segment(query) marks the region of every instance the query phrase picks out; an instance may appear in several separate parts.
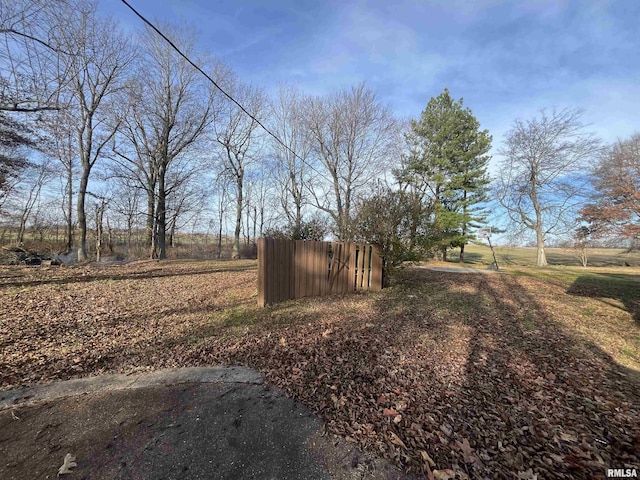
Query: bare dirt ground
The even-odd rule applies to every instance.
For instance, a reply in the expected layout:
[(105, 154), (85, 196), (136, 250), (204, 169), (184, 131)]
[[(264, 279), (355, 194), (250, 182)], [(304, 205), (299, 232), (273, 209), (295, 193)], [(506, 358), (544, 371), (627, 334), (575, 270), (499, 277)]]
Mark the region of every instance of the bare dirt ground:
[[(248, 365), (266, 373), (267, 380), (323, 416), (328, 430), (407, 469), (433, 478), (605, 478), (607, 468), (640, 468), (640, 384), (637, 379), (637, 346), (640, 321), (636, 304), (610, 298), (591, 285), (572, 288), (526, 276), (462, 274), (415, 269), (407, 270), (393, 287), (375, 294), (297, 300), (264, 309), (256, 308), (256, 262), (144, 262), (110, 268), (5, 268), (0, 270), (0, 386), (5, 389), (25, 384), (112, 372), (128, 372), (168, 367), (226, 364)], [(627, 369), (613, 360), (625, 354)]]

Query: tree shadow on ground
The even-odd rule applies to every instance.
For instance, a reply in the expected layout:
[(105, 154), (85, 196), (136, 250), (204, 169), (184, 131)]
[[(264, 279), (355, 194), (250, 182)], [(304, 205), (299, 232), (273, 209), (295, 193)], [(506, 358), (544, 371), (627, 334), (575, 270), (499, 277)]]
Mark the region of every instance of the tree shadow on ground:
[[(121, 369), (226, 364), (244, 364), (261, 370), (272, 383), (320, 414), (326, 422), (327, 429), (410, 470), (423, 473), (430, 457), (438, 469), (455, 469), (477, 478), (604, 478), (607, 468), (640, 463), (636, 446), (640, 441), (637, 413), (640, 409), (640, 386), (597, 345), (575, 335), (538, 293), (516, 276), (435, 272), (423, 269), (407, 269), (392, 288), (374, 293), (295, 300), (264, 309), (250, 306), (248, 297), (240, 300), (247, 311), (237, 310), (217, 323), (204, 321), (186, 325), (178, 331), (149, 332), (149, 342), (135, 345), (109, 343), (105, 351), (88, 351), (82, 361), (89, 372), (116, 371)], [(68, 358), (64, 375), (73, 375), (73, 362)]]
[[(479, 253), (465, 251), (464, 256), (464, 263), (469, 264), (485, 264), (484, 257), (481, 253)], [(458, 253), (450, 256), (449, 262), (454, 263), (459, 263), (459, 251)]]
[[(627, 376), (628, 372), (597, 346), (577, 336), (554, 318), (554, 313), (515, 277), (421, 271), (410, 272), (404, 279), (402, 293), (417, 298), (413, 305), (403, 307), (408, 317), (422, 317), (428, 343), (418, 340), (397, 346), (416, 358), (409, 376), (424, 367), (441, 370), (439, 374), (430, 376), (433, 383), (426, 383), (428, 375), (413, 385), (414, 418), (432, 436), (426, 435), (425, 449), (446, 465), (464, 467), (471, 477), (514, 478), (530, 469), (546, 478), (604, 478), (607, 466), (640, 461), (634, 446), (640, 439), (640, 429), (634, 419), (640, 405), (640, 387)], [(398, 432), (407, 443), (413, 431)]]
[(146, 268), (138, 272), (133, 272), (129, 271), (121, 273), (116, 270), (111, 270), (110, 268), (88, 269), (82, 275), (74, 274), (64, 277), (44, 278), (22, 280), (14, 276), (6, 277), (5, 281), (0, 283), (0, 288), (20, 288), (51, 284), (54, 285), (61, 285), (99, 281), (143, 280), (147, 279), (171, 277), (191, 276), (195, 275), (228, 272), (239, 272), (257, 269), (255, 262), (244, 265), (225, 266), (224, 263), (210, 265), (205, 267), (176, 271), (169, 269), (163, 269), (162, 267), (150, 269)]
[(595, 298), (605, 303), (612, 304), (606, 299), (611, 299), (619, 302), (623, 304), (625, 309), (632, 315), (637, 326), (640, 327), (640, 276), (629, 274), (599, 273), (596, 275), (585, 275), (579, 276), (567, 290), (568, 294), (584, 297)]

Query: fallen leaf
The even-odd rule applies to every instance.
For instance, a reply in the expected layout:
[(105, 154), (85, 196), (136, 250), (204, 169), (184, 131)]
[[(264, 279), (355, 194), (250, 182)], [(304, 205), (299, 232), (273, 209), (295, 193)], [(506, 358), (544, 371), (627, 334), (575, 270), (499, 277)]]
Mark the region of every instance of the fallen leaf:
[(424, 461), (432, 467), (435, 468), (436, 466), (435, 462), (432, 459), (425, 450), (420, 450), (420, 453)]
[(452, 427), (447, 423), (445, 423), (440, 426), (440, 430), (447, 436), (449, 437), (451, 436), (453, 432)]
[(433, 473), (428, 463), (425, 463), (424, 466), (425, 471), (428, 480), (435, 480), (434, 474)]
[(386, 416), (394, 416), (398, 415), (398, 412), (396, 410), (388, 408), (385, 408), (383, 411), (383, 415)]
[(395, 433), (391, 432), (390, 434), (391, 440), (392, 443), (398, 446), (402, 447), (406, 449), (407, 448), (405, 444)]
[(560, 438), (564, 441), (569, 442), (576, 442), (576, 444), (578, 440), (576, 436), (574, 435), (568, 434), (563, 432), (563, 433), (560, 434)]
[(472, 464), (476, 468), (483, 468), (484, 466), (482, 461), (475, 451), (470, 445), (468, 439), (464, 438), (462, 442), (456, 442), (457, 446), (462, 451), (464, 460), (466, 464)]
[(62, 466), (60, 467), (58, 471), (58, 475), (60, 475), (72, 473), (71, 468), (75, 467), (78, 465), (75, 461), (75, 456), (74, 456), (69, 453), (67, 453), (64, 458)]
[(464, 438), (462, 442), (456, 441), (455, 443), (462, 452), (465, 463), (474, 463), (478, 458), (475, 454), (475, 450), (471, 447), (467, 438)]
[(402, 415), (398, 415), (394, 417), (393, 421), (396, 425), (397, 424), (401, 421), (402, 417)]
[(525, 471), (519, 471), (518, 473), (518, 477), (516, 477), (520, 480), (537, 480), (538, 476), (534, 473), (532, 469), (529, 469)]
[(451, 480), (456, 478), (456, 473), (454, 470), (448, 469), (445, 469), (441, 470), (435, 470), (433, 471), (433, 475), (435, 480)]

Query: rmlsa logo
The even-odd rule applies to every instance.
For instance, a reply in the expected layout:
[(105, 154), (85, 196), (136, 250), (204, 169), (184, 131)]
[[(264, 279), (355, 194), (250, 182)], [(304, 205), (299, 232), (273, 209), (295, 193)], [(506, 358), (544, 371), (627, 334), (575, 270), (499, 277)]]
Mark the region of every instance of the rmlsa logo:
[(629, 468), (625, 469), (607, 469), (607, 478), (638, 478), (637, 470), (634, 468)]

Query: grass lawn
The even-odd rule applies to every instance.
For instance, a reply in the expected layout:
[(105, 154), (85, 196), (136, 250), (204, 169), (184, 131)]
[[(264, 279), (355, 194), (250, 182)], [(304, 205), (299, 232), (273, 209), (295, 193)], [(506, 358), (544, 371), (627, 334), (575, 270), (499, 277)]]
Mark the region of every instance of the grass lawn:
[[(588, 253), (588, 266), (595, 267), (609, 267), (624, 266), (626, 262), (633, 267), (640, 267), (640, 251), (628, 252), (624, 249), (589, 248)], [(494, 248), (499, 267), (522, 266), (534, 266), (536, 261), (536, 247), (520, 247), (498, 246)], [(545, 248), (548, 263), (552, 266), (582, 266), (577, 250), (569, 248)], [(489, 265), (493, 260), (490, 248), (485, 244), (470, 244), (465, 247), (465, 263), (482, 267)], [(452, 250), (449, 260), (457, 262), (459, 255), (458, 250)]]
[(640, 270), (631, 268), (590, 269), (557, 267), (541, 270), (512, 265), (506, 274), (458, 274), (409, 267), (391, 287), (382, 292), (297, 300), (262, 309), (256, 307), (256, 262), (145, 262), (110, 268), (0, 268), (0, 373), (2, 389), (52, 379), (180, 366), (219, 364), (245, 364), (263, 371), (269, 381), (322, 415), (329, 430), (416, 473), (438, 470), (441, 479), (452, 469), (462, 478), (605, 478), (607, 468), (639, 467), (640, 423), (640, 312), (637, 289)]

